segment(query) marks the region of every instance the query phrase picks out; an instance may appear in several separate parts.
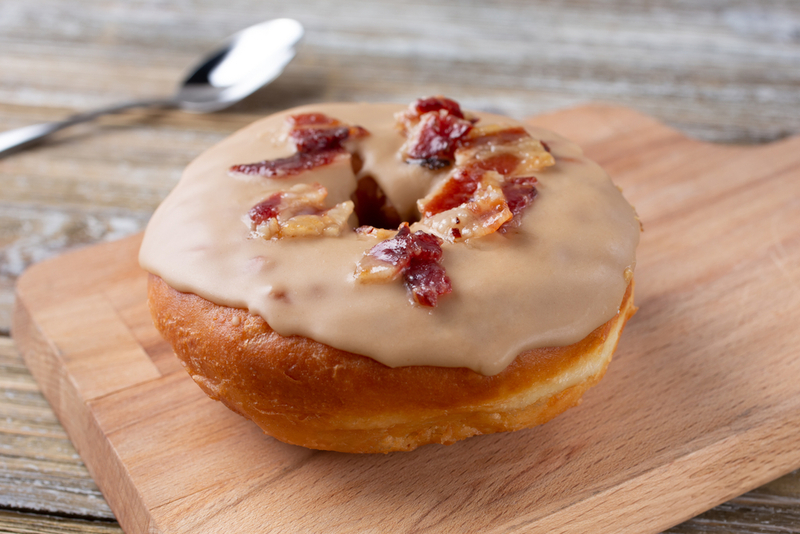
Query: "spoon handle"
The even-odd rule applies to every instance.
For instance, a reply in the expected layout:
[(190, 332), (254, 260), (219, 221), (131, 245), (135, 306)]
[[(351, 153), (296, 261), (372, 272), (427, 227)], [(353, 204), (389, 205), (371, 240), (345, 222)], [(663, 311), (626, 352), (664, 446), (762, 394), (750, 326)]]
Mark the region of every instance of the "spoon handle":
[(32, 125), (19, 128), (0, 133), (0, 158), (10, 153), (28, 146), (53, 133), (73, 125), (93, 120), (103, 115), (117, 113), (130, 109), (140, 107), (160, 107), (167, 108), (176, 107), (177, 103), (171, 99), (153, 99), (124, 103), (74, 115), (62, 121), (58, 121)]

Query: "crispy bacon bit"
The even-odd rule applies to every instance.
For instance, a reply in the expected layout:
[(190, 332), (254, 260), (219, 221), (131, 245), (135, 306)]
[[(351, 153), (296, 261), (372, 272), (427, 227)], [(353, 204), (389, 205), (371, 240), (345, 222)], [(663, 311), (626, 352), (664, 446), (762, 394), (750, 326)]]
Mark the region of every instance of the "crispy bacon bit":
[(409, 106), (418, 116), (428, 112), (437, 111), (444, 109), (450, 114), (462, 119), (465, 118), (459, 104), (455, 101), (442, 96), (435, 96), (433, 97), (421, 98)]
[(303, 153), (310, 153), (327, 150), (344, 150), (342, 145), (346, 140), (361, 138), (368, 135), (368, 131), (361, 126), (349, 126), (336, 119), (327, 116), (321, 113), (310, 113), (293, 115), (287, 118), (287, 122), (290, 127), (288, 134), (289, 138), (293, 141), (298, 152)]
[(320, 113), (307, 113), (289, 116), (286, 121), (289, 128), (288, 137), (294, 144), (297, 151), (293, 156), (249, 164), (233, 165), (228, 172), (253, 176), (276, 177), (291, 176), (321, 166), (331, 164), (339, 159), (349, 157), (342, 143), (350, 139), (357, 139), (370, 134), (364, 127), (344, 125), (341, 121)]
[(520, 163), (520, 158), (515, 154), (508, 152), (501, 152), (501, 153), (490, 155), (484, 159), (471, 161), (465, 168), (495, 171), (504, 176), (510, 175), (516, 170)]
[(531, 137), (525, 128), (518, 126), (512, 126), (496, 124), (477, 126), (471, 131), (469, 136), (463, 140), (462, 146), (466, 148), (471, 148), (481, 146), (496, 146), (514, 143), (522, 138)]
[(532, 174), (554, 164), (554, 158), (541, 142), (533, 138), (524, 128), (499, 125), (487, 125), (473, 128), (458, 141), (455, 153), (455, 166), (445, 181), (431, 194), (417, 203), (423, 218), (420, 224), (448, 241), (477, 238), (498, 231), (505, 233), (521, 224), (522, 213), (533, 201), (537, 194), (536, 186), (537, 180)]
[(535, 139), (522, 127), (506, 127), (498, 125), (492, 125), (481, 127), (476, 127), (464, 138), (455, 154), (457, 167), (470, 165), (489, 170), (495, 170), (508, 177), (521, 176), (528, 176), (532, 173), (540, 171), (555, 164), (555, 160), (550, 152), (546, 150), (540, 141)]
[(392, 238), (397, 232), (393, 230), (366, 225), (362, 225), (355, 229), (356, 235), (364, 237), (377, 239), (381, 241)]
[(423, 306), (432, 307), (437, 305), (438, 297), (450, 293), (452, 290), (449, 279), (440, 263), (442, 258), (441, 239), (428, 233), (418, 231), (412, 234), (407, 223), (403, 223), (394, 237), (382, 241), (370, 249), (357, 264), (355, 276), (360, 283), (386, 283), (402, 277), (414, 301)]
[(465, 119), (473, 123), (478, 120), (470, 115), (466, 117), (457, 102), (442, 96), (421, 98), (410, 104), (408, 109), (395, 115), (399, 127), (406, 133), (419, 123), (421, 116), (427, 113), (436, 112), (443, 110), (448, 114), (461, 119)]
[(408, 109), (395, 115), (399, 127), (407, 138), (401, 150), (405, 161), (422, 165), (432, 170), (440, 169), (452, 164), (458, 143), (470, 130), (477, 119), (471, 116), (466, 116), (456, 101), (440, 96), (419, 99), (410, 105)]
[(453, 115), (443, 109), (436, 112), (430, 112), (422, 115), (418, 123), (409, 132), (406, 142), (401, 149), (407, 162), (420, 164), (432, 170), (443, 168), (453, 163), (458, 141), (472, 129), (472, 123)]
[(536, 177), (523, 177), (506, 180), (502, 185), (502, 189), (509, 209), (513, 217), (504, 223), (499, 229), (500, 233), (505, 233), (512, 229), (520, 226), (521, 222), (521, 216), (524, 210), (531, 204), (538, 194), (536, 187), (537, 181)]
[(245, 218), (245, 222), (250, 228), (254, 236), (266, 239), (276, 239), (286, 237), (338, 236), (347, 225), (347, 220), (353, 210), (353, 203), (349, 201), (338, 204), (332, 208), (326, 209), (323, 204), (328, 191), (319, 184), (308, 185), (298, 184), (285, 191), (274, 193), (253, 207)]
[(342, 149), (336, 149), (312, 153), (303, 153), (299, 152), (289, 157), (263, 161), (249, 164), (242, 164), (231, 167), (229, 172), (251, 176), (276, 177), (292, 176), (317, 167), (330, 164), (339, 159), (347, 157), (346, 152)]
[(533, 138), (524, 127), (498, 124), (473, 126), (477, 120), (465, 114), (457, 103), (444, 97), (432, 97), (418, 100), (396, 116), (400, 128), (406, 136), (406, 141), (401, 149), (405, 161), (422, 165), (434, 171), (455, 164), (449, 176), (437, 190), (417, 203), (423, 218), (420, 224), (446, 240), (451, 241), (479, 237), (502, 229), (504, 233), (520, 224), (523, 211), (531, 204), (537, 193), (533, 174), (555, 164), (555, 160), (546, 144)]
[(310, 127), (292, 129), (289, 133), (289, 137), (294, 143), (297, 149), (298, 153), (312, 153), (342, 148), (341, 144), (350, 136), (350, 129), (345, 126), (334, 126), (336, 127), (316, 128), (308, 128)]
[[(487, 171), (479, 173), (474, 173), (471, 177), (478, 176), (478, 182), (467, 182), (470, 189), (474, 187), (467, 200), (449, 208), (426, 216), (421, 222), (426, 228), (430, 228), (435, 234), (450, 242), (466, 239), (472, 239), (481, 237), (497, 231), (505, 223), (511, 220), (513, 215), (506, 200), (501, 183), (503, 176), (493, 171)], [(445, 204), (438, 204), (439, 208)]]
[(438, 263), (431, 261), (412, 261), (404, 276), (406, 288), (410, 291), (415, 302), (422, 306), (431, 307), (435, 307), (438, 302), (438, 297), (452, 292), (452, 288), (444, 268)]
[(260, 225), (269, 219), (278, 217), (280, 204), (284, 194), (279, 192), (272, 195), (249, 210), (248, 215), (253, 230)]
[(436, 247), (441, 242), (434, 236), (420, 232), (411, 234), (408, 224), (404, 222), (393, 237), (385, 240), (372, 247), (357, 265), (356, 276), (361, 282), (379, 282), (393, 280), (399, 277), (408, 266), (412, 258), (416, 256), (424, 256), (426, 260), (431, 254), (436, 255), (435, 251), (423, 236), (429, 236)]
[(471, 200), (480, 182), (484, 172), (480, 170), (472, 169), (458, 169), (445, 181), (442, 187), (431, 196), (422, 199), (418, 201), (418, 207), (422, 215), (427, 218), (439, 213), (455, 208)]

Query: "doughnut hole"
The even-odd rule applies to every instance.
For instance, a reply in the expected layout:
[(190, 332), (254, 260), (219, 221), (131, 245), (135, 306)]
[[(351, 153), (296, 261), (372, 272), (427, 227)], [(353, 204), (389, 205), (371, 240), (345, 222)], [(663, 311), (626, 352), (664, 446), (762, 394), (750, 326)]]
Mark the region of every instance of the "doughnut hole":
[[(358, 177), (356, 189), (350, 197), (354, 204), (354, 210), (359, 226), (371, 226), (375, 228), (392, 229), (397, 229), (402, 222), (416, 222), (414, 221), (403, 221), (397, 210), (391, 203), (375, 179), (369, 175)], [(363, 161), (360, 155), (356, 152), (351, 154), (351, 164), (354, 173), (357, 177), (363, 166)]]

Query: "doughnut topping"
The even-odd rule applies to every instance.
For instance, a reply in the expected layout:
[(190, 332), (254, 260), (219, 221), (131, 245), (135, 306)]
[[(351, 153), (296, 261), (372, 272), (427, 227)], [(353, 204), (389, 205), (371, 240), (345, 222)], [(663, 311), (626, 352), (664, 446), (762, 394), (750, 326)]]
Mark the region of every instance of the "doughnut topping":
[(535, 139), (523, 128), (490, 125), (472, 128), (465, 136), (457, 140), (457, 147), (454, 152), (455, 162), (454, 168), (439, 188), (418, 202), (418, 208), (423, 217), (420, 223), (450, 242), (478, 238), (498, 231), (505, 233), (520, 226), (522, 214), (538, 194), (536, 187), (537, 179), (531, 173), (541, 171), (555, 164), (555, 159), (540, 141)]
[(396, 119), (403, 124), (404, 129), (410, 129), (418, 123), (421, 116), (426, 113), (444, 111), (448, 114), (461, 119), (465, 119), (473, 123), (478, 120), (473, 115), (465, 114), (456, 101), (442, 96), (434, 96), (418, 99), (409, 105), (408, 109), (395, 115)]
[(494, 171), (473, 171), (461, 169), (445, 182), (444, 187), (425, 206), (425, 216), (420, 223), (450, 242), (479, 238), (498, 231), (507, 221), (512, 220), (513, 214), (510, 210), (503, 190), (502, 175)]
[(506, 178), (501, 186), (509, 209), (513, 217), (504, 223), (498, 230), (502, 233), (506, 232), (521, 225), (521, 216), (525, 209), (531, 204), (538, 194), (536, 187), (537, 181), (535, 177)]
[(396, 118), (407, 139), (401, 150), (405, 162), (419, 164), (431, 170), (441, 169), (452, 164), (459, 141), (470, 132), (474, 121), (466, 119), (459, 106), (455, 101), (440, 96), (416, 100), (407, 111), (397, 114)]
[(427, 307), (435, 307), (439, 296), (449, 294), (452, 290), (449, 279), (440, 263), (442, 258), (441, 239), (431, 234), (419, 231), (412, 233), (407, 223), (403, 223), (394, 236), (379, 243), (366, 252), (357, 265), (355, 275), (358, 281), (364, 283), (383, 283), (399, 279), (402, 275), (405, 284), (414, 302)]
[(347, 219), (353, 211), (353, 201), (340, 203), (329, 209), (325, 208), (326, 189), (318, 184), (298, 184), (285, 191), (274, 193), (261, 202), (252, 207), (244, 219), (246, 224), (250, 227), (253, 236), (265, 239), (275, 239), (289, 237), (332, 237), (339, 236), (347, 225)]
[(349, 139), (357, 139), (369, 135), (368, 131), (360, 126), (351, 126), (345, 125), (339, 120), (320, 113), (306, 113), (289, 116), (287, 120), (289, 127), (288, 137), (291, 139), (299, 153), (316, 153), (333, 150), (344, 151), (343, 143)]
[(458, 149), (455, 154), (457, 167), (463, 168), (467, 167), (486, 170), (494, 170), (507, 177), (527, 176), (551, 166), (555, 164), (555, 159), (542, 142), (532, 137), (523, 127), (505, 127), (498, 125), (488, 125), (474, 128), (466, 138), (462, 140)]
[(349, 157), (343, 143), (350, 139), (359, 139), (370, 134), (364, 127), (345, 125), (340, 121), (321, 113), (304, 113), (287, 117), (288, 137), (296, 147), (296, 153), (288, 157), (266, 160), (249, 164), (238, 164), (231, 167), (229, 172), (233, 174), (242, 174), (252, 176), (277, 177), (292, 176), (324, 165), (328, 165), (340, 159)]

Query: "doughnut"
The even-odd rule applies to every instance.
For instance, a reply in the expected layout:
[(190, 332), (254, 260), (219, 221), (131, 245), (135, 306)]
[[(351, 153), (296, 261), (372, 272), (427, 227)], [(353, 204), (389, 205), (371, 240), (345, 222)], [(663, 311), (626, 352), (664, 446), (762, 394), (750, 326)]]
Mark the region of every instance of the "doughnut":
[(355, 453), (405, 452), (430, 443), (450, 444), (472, 436), (523, 429), (542, 424), (579, 403), (584, 392), (602, 379), (628, 319), (635, 313), (633, 276), (640, 226), (636, 213), (605, 172), (574, 144), (556, 134), (499, 115), (464, 111), (456, 101), (440, 96), (419, 99), (408, 106), (392, 104), (320, 104), (291, 109), (259, 120), (206, 151), (189, 165), (175, 188), (155, 212), (145, 232), (139, 259), (148, 276), (148, 299), (154, 323), (192, 378), (208, 396), (256, 423), (265, 433), (281, 441), (310, 448)]

